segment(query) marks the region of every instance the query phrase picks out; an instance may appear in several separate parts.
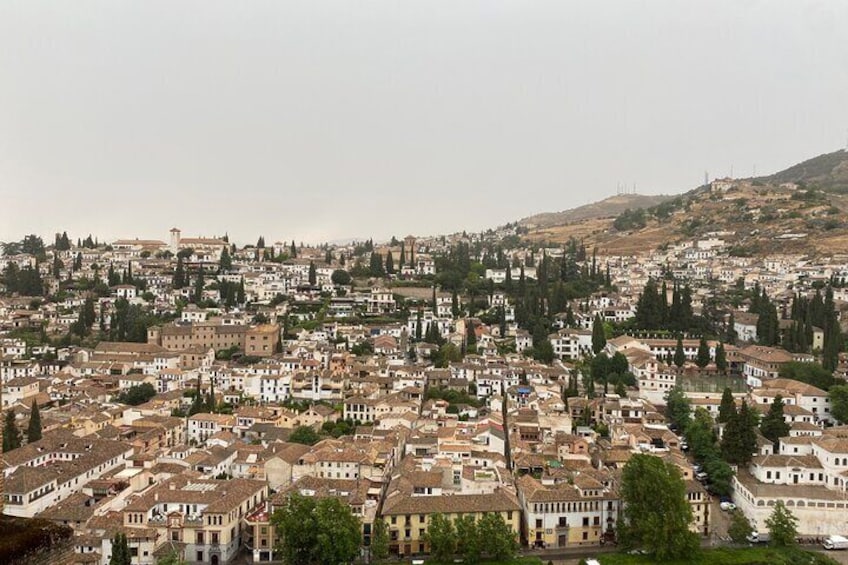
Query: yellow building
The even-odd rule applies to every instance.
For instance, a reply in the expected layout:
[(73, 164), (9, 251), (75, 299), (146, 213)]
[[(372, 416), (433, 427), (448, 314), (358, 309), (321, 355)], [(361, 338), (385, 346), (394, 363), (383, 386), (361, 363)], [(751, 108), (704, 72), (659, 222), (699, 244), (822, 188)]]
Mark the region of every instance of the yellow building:
[(521, 509), (517, 497), (503, 487), (489, 494), (417, 494), (390, 486), (390, 492), (385, 499), (381, 515), (385, 520), (389, 534), (390, 554), (404, 556), (430, 552), (425, 537), (431, 515), (439, 513), (452, 520), (465, 516), (474, 516), (478, 521), (487, 513), (499, 513), (518, 538), (520, 531)]

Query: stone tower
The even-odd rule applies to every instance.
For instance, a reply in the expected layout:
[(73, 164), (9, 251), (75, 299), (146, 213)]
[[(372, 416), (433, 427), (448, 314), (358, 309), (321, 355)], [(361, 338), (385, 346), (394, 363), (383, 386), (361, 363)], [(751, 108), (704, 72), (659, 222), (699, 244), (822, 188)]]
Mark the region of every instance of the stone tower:
[(181, 237), (181, 231), (175, 227), (170, 230), (170, 244), (169, 249), (175, 256), (179, 250), (179, 246)]

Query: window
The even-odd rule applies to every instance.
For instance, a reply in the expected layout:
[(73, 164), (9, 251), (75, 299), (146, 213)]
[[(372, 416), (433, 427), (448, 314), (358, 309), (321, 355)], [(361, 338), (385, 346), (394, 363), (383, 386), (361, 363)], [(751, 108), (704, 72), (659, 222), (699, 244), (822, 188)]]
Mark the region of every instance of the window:
[(583, 525), (584, 527), (588, 527), (589, 525), (589, 517), (583, 517)]

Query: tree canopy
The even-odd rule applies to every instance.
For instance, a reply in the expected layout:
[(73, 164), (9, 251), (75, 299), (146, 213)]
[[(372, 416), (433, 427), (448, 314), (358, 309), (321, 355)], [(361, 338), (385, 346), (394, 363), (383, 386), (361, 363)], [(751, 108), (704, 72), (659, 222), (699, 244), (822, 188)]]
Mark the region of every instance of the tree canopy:
[(348, 507), (335, 497), (318, 499), (292, 494), (284, 506), (275, 512), (271, 520), (278, 534), (278, 550), (284, 562), (288, 565), (336, 565), (350, 562), (358, 555), (361, 542), (360, 523)]
[(699, 537), (688, 529), (692, 518), (692, 511), (686, 495), (686, 487), (682, 475), (676, 466), (652, 455), (636, 454), (627, 463), (623, 469), (621, 483), (621, 495), (624, 506), (623, 519), (619, 521), (619, 538), (628, 547), (641, 547), (649, 552), (659, 561), (678, 559), (693, 555), (699, 548)]

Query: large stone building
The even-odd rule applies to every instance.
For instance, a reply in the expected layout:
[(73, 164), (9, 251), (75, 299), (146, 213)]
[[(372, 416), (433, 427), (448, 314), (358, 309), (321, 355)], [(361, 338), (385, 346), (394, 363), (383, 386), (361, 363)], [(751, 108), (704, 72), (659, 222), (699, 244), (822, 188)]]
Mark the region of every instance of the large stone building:
[(213, 319), (205, 322), (174, 322), (168, 325), (151, 327), (148, 331), (148, 343), (158, 345), (170, 351), (182, 351), (193, 348), (212, 349), (216, 351), (238, 348), (246, 355), (264, 357), (273, 355), (277, 349), (280, 338), (280, 327), (276, 324), (266, 324), (251, 326), (239, 324), (225, 324), (219, 319)]

